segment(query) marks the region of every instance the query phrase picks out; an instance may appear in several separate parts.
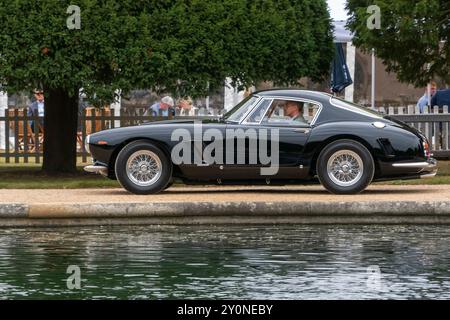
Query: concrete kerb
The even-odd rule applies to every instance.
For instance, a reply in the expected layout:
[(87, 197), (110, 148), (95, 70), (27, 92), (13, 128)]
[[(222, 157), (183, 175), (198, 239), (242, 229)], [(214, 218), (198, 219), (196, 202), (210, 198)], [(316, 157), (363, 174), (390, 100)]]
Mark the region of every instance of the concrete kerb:
[(437, 202), (393, 201), (384, 202), (216, 202), (167, 202), (145, 203), (116, 203), (20, 204), (0, 204), (0, 226), (31, 225), (54, 225), (65, 225), (84, 224), (88, 225), (109, 224), (218, 224), (226, 224), (303, 223), (355, 224), (359, 223), (376, 224), (410, 223), (417, 224), (450, 224), (450, 201)]
[(29, 208), (29, 206), (25, 204), (0, 204), (0, 222), (1, 224), (1, 219), (6, 218), (28, 218)]

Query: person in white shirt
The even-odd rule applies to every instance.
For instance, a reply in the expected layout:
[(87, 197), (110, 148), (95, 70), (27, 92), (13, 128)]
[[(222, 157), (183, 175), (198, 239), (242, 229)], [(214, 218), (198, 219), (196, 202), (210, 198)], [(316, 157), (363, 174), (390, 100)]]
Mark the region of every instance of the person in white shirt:
[[(419, 110), (420, 113), (424, 113), (425, 112), (425, 108), (427, 108), (429, 104), (428, 99), (428, 92), (426, 91), (424, 95), (420, 98), (417, 104), (417, 106)], [(435, 95), (437, 90), (437, 86), (435, 82), (431, 82), (431, 90), (430, 94), (432, 99), (434, 95)]]
[[(30, 106), (28, 109), (28, 113), (27, 111), (29, 117), (34, 117), (38, 116), (44, 118), (45, 106), (44, 92), (41, 90), (35, 90), (34, 94), (35, 98), (35, 100)], [(31, 127), (34, 132), (34, 121), (31, 121)], [(43, 126), (43, 121), (44, 120), (40, 121), (41, 126)]]

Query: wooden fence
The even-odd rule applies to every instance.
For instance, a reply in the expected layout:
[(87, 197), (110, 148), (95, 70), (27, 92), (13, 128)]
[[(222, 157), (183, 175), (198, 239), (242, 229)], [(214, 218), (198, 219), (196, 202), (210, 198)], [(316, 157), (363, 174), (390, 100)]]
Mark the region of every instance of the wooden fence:
[[(31, 159), (40, 164), (43, 154), (43, 143), (45, 134), (43, 130), (43, 117), (27, 116), (27, 109), (13, 109), (7, 111), (5, 115), (0, 117), (0, 129), (4, 134), (4, 145), (0, 145), (0, 160), (4, 159), (6, 163), (21, 162), (28, 163)], [(447, 106), (441, 110), (435, 107), (432, 113), (416, 114), (414, 108), (410, 108), (411, 113), (405, 112), (408, 108), (402, 109), (390, 109), (380, 110), (396, 119), (403, 121), (415, 127), (426, 136), (432, 145), (433, 154), (439, 158), (450, 158), (450, 136), (449, 131), (450, 117)], [(80, 115), (79, 120), (77, 139), (77, 153), (83, 163), (88, 162), (89, 156), (85, 149), (85, 140), (88, 134), (111, 128), (132, 126), (151, 121), (163, 120), (184, 117), (179, 115), (166, 117), (161, 116), (151, 117), (140, 114), (132, 114), (124, 112), (119, 116), (115, 116), (110, 109), (98, 109), (88, 108)], [(186, 117), (198, 116), (199, 112), (195, 110)], [(205, 117), (217, 116), (217, 114), (212, 114)], [(204, 117), (203, 111), (199, 113)]]
[[(2, 159), (7, 163), (29, 163), (31, 159), (36, 163), (40, 163), (43, 156), (43, 144), (45, 135), (43, 125), (43, 117), (33, 116), (28, 116), (26, 107), (23, 109), (13, 109), (7, 110), (5, 115), (0, 117), (0, 129), (4, 135), (4, 140), (3, 147), (0, 140), (0, 164)], [(80, 157), (83, 163), (87, 163), (90, 156), (86, 151), (85, 146), (85, 140), (88, 135), (100, 131), (120, 127), (126, 127), (154, 121), (181, 118), (193, 118), (197, 119), (208, 118), (218, 116), (217, 111), (213, 110), (209, 112), (196, 109), (186, 115), (180, 115), (178, 111), (175, 116), (148, 116), (143, 114), (144, 109), (139, 112), (125, 112), (119, 116), (115, 116), (113, 111), (108, 108), (101, 109), (87, 108), (79, 117), (78, 121), (77, 140), (77, 156)]]

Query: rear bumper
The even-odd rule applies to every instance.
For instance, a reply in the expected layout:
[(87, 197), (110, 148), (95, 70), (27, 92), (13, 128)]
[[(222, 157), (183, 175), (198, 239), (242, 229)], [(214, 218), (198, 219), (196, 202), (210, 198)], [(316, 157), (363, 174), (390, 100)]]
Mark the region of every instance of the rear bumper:
[(411, 170), (411, 173), (417, 173), (420, 177), (421, 178), (432, 178), (436, 176), (438, 169), (437, 160), (431, 158), (427, 161), (421, 162), (402, 162), (392, 164), (392, 167), (399, 169), (407, 170)]

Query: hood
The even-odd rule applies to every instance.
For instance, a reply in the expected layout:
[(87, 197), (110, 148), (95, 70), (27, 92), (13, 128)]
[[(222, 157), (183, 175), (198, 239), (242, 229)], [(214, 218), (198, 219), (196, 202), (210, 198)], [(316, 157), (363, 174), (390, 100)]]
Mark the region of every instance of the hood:
[(145, 128), (151, 127), (155, 127), (155, 129), (161, 129), (165, 127), (176, 127), (185, 124), (193, 124), (197, 121), (200, 121), (204, 124), (217, 123), (224, 123), (224, 120), (220, 118), (191, 117), (183, 119), (164, 120), (158, 121), (151, 121), (138, 125), (108, 129), (97, 132), (90, 135), (91, 141), (95, 141), (108, 138), (108, 139), (115, 138), (112, 140), (119, 140), (124, 137), (131, 135), (141, 135), (142, 132), (149, 132)]

